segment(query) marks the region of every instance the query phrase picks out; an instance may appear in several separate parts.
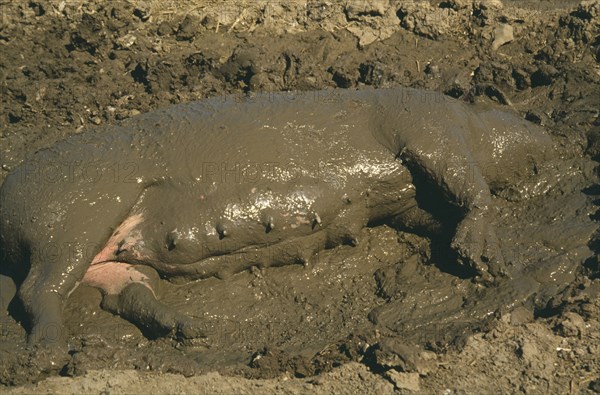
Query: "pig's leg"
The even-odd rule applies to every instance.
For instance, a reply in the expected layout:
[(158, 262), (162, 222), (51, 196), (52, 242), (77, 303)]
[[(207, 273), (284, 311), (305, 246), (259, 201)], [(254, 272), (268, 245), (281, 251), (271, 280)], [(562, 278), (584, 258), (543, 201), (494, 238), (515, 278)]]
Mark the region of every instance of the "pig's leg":
[(147, 266), (135, 265), (120, 262), (109, 261), (91, 265), (83, 279), (84, 283), (100, 289), (103, 295), (102, 308), (120, 316), (135, 324), (146, 333), (156, 336), (170, 335), (178, 339), (196, 339), (204, 336), (199, 322), (166, 306), (157, 300), (153, 289), (157, 287), (159, 278), (155, 270)]
[(407, 207), (402, 211), (398, 213), (393, 217), (391, 222), (393, 226), (403, 229), (408, 229), (416, 233), (424, 233), (430, 235), (439, 235), (442, 231), (443, 225), (430, 213), (418, 207), (416, 200), (415, 199), (414, 203)]
[(401, 160), (407, 164), (414, 176), (425, 177), (441, 188), (448, 197), (465, 210), (465, 216), (459, 224), (451, 245), (465, 263), (475, 269), (484, 281), (492, 281), (491, 273), (495, 276), (503, 274), (504, 264), (494, 230), (489, 221), (492, 202), (491, 193), (477, 162), (469, 151), (464, 139), (465, 134), (458, 128), (452, 129), (438, 128), (424, 132), (419, 136), (408, 140), (399, 155)]
[(70, 275), (56, 271), (48, 260), (40, 260), (39, 252), (34, 251), (31, 257), (31, 270), (19, 289), (18, 294), (29, 317), (31, 326), (28, 337), (28, 345), (31, 351), (31, 359), (40, 370), (46, 372), (61, 369), (69, 360), (66, 337), (63, 331), (63, 306), (69, 292), (67, 288), (71, 286), (75, 288), (76, 282)]

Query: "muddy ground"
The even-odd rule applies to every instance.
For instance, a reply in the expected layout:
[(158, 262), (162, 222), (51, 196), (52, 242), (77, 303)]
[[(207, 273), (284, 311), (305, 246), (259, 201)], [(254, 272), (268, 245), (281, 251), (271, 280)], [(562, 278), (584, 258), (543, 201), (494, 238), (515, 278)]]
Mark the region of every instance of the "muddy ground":
[(497, 199), (497, 222), (504, 254), (511, 263), (513, 278), (497, 287), (484, 287), (448, 269), (429, 239), (383, 227), (365, 229), (361, 245), (324, 251), (313, 265), (251, 270), (226, 280), (213, 279), (177, 286), (164, 281), (159, 297), (167, 304), (205, 320), (208, 338), (200, 344), (183, 344), (163, 339), (147, 339), (134, 325), (99, 309), (100, 295), (95, 289), (80, 287), (69, 298), (63, 335), (69, 338), (71, 362), (51, 378), (26, 359), (23, 317), (15, 303), (3, 299), (0, 326), (0, 391), (11, 393), (136, 393), (140, 387), (159, 393), (187, 392), (228, 393), (559, 393), (582, 394), (600, 392), (600, 289), (597, 162), (600, 157), (600, 3), (591, 1), (451, 1), (411, 2), (377, 0), (340, 2), (312, 1), (215, 2), (202, 0), (174, 1), (1, 1), (0, 5), (1, 179), (29, 154), (84, 128), (115, 122), (162, 106), (226, 94), (241, 96), (263, 91), (409, 86), (436, 90), (466, 101), (494, 101), (547, 128), (563, 148), (569, 166), (557, 166), (553, 184), (545, 195), (518, 203)]

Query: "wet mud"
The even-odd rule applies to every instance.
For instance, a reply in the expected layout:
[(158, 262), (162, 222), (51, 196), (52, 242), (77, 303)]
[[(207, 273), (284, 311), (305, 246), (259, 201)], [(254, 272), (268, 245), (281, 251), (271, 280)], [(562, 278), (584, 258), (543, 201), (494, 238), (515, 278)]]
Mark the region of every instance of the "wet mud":
[[(224, 12), (224, 6), (202, 1), (192, 12), (168, 3), (115, 2), (104, 4), (27, 2), (2, 5), (2, 144), (2, 178), (32, 153), (74, 133), (174, 104), (228, 94), (240, 96), (262, 91), (411, 87), (431, 89), (459, 100), (504, 108), (546, 129), (560, 152), (517, 187), (494, 190), (492, 220), (510, 277), (494, 285), (475, 282), (472, 275), (456, 268), (457, 257), (447, 250), (450, 242), (384, 225), (361, 229), (361, 243), (320, 250), (311, 264), (250, 269), (234, 275), (179, 284), (160, 279), (156, 295), (162, 303), (202, 322), (205, 339), (190, 341), (155, 336), (100, 308), (102, 297), (98, 290), (81, 284), (66, 302), (64, 326), (51, 329), (68, 340), (68, 358), (57, 372), (42, 372), (25, 345), (27, 323), (20, 304), (11, 300), (15, 286), (3, 277), (0, 283), (3, 308), (11, 312), (1, 317), (0, 383), (16, 386), (59, 374), (66, 380), (86, 380), (85, 372), (108, 369), (179, 373), (187, 377), (214, 371), (247, 385), (280, 385), (262, 379), (316, 376), (339, 384), (372, 380), (385, 392), (391, 383), (396, 391), (430, 392), (497, 389), (526, 392), (594, 391), (600, 384), (598, 373), (600, 290), (598, 259), (598, 96), (598, 2), (557, 3), (547, 9), (538, 3), (456, 2), (439, 3), (370, 2), (343, 6), (268, 3)], [(360, 371), (352, 361), (368, 367), (369, 374)]]

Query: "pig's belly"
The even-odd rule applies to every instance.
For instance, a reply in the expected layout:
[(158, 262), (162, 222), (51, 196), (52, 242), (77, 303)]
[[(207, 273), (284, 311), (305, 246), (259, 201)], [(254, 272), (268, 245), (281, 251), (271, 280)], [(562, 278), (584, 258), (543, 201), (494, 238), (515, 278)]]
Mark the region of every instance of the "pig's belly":
[(390, 153), (353, 167), (349, 165), (346, 157), (343, 166), (333, 166), (315, 173), (313, 167), (297, 168), (299, 176), (284, 181), (280, 178), (244, 183), (205, 184), (179, 180), (170, 180), (150, 186), (143, 192), (130, 214), (115, 231), (103, 249), (95, 258), (84, 280), (93, 284), (100, 277), (120, 276), (126, 278), (132, 273), (115, 263), (150, 265), (164, 277), (194, 279), (218, 275), (226, 267), (229, 272), (238, 272), (254, 265), (266, 266), (305, 263), (317, 251), (343, 244), (355, 244), (359, 230), (375, 221), (391, 217), (415, 205), (415, 191), (410, 174)]

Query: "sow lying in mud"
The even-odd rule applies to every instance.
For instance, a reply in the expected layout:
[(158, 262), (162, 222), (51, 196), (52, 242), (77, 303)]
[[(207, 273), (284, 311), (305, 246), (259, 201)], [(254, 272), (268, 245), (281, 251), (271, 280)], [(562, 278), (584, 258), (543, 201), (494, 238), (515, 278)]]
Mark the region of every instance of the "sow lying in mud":
[(552, 153), (552, 140), (543, 130), (511, 113), (493, 107), (468, 105), (436, 93), (407, 89), (263, 94), (243, 100), (219, 98), (176, 106), (129, 119), (119, 125), (90, 130), (38, 152), (9, 175), (0, 191), (2, 274), (12, 276), (19, 285), (19, 295), (31, 320), (30, 341), (37, 345), (52, 342), (45, 335), (46, 326), (61, 324), (63, 306), (70, 293), (83, 281), (103, 291), (102, 307), (156, 333), (186, 338), (201, 336), (199, 323), (162, 305), (154, 296), (153, 285), (157, 273), (171, 280), (191, 280), (239, 272), (254, 265), (265, 266), (308, 262), (316, 251), (344, 244), (356, 244), (359, 231), (366, 226), (388, 223), (415, 229), (435, 227), (439, 220), (421, 206), (417, 185), (432, 185), (442, 199), (452, 203), (461, 214), (450, 246), (462, 262), (487, 281), (502, 274), (503, 264), (493, 227), (489, 223), (493, 193), (499, 194), (536, 174), (536, 166)]

